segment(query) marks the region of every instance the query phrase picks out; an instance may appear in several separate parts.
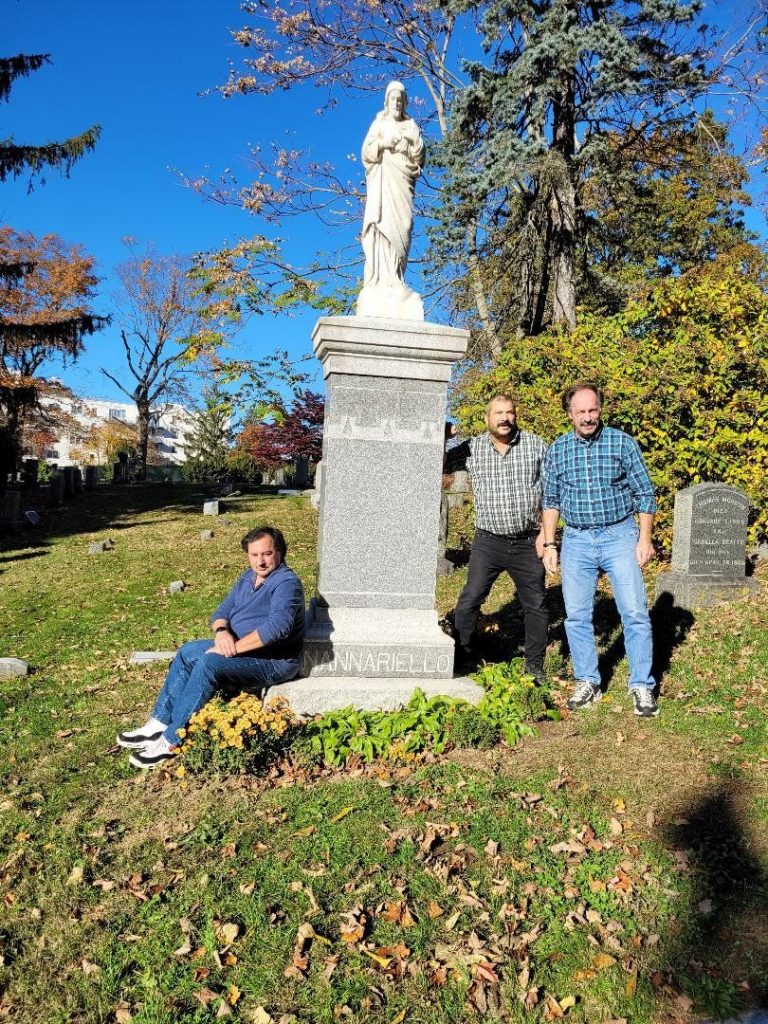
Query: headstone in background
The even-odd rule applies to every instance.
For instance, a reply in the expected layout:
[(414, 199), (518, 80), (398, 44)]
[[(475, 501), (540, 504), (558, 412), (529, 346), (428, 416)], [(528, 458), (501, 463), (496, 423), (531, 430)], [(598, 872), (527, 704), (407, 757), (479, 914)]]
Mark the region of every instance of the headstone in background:
[(73, 498), (75, 494), (74, 475), (74, 467), (70, 466), (67, 466), (62, 469), (64, 484), (64, 498), (67, 499)]
[(93, 542), (89, 544), (88, 553), (92, 555), (99, 554), (112, 550), (115, 546), (113, 541), (108, 539), (101, 541)]
[(86, 491), (91, 491), (96, 488), (98, 479), (98, 467), (94, 466), (86, 466), (85, 471), (84, 486)]
[(452, 482), (441, 494), (441, 511), (440, 531), (438, 543), (437, 576), (452, 574), (455, 569), (454, 563), (445, 557), (449, 526), (450, 510), (461, 506), (470, 492), (469, 476), (466, 471), (459, 470), (454, 473)]
[(63, 502), (64, 496), (64, 478), (60, 472), (56, 472), (50, 479), (50, 504), (54, 507), (60, 507)]
[(469, 480), (469, 473), (465, 470), (457, 470), (453, 475), (453, 481), (446, 491), (449, 509), (457, 507), (462, 505), (471, 491)]
[(3, 493), (2, 500), (2, 506), (0, 506), (0, 517), (4, 523), (15, 524), (19, 522), (21, 518), (21, 492), (17, 490), (7, 490)]
[(304, 455), (296, 456), (295, 463), (294, 486), (299, 489), (306, 489), (309, 485), (309, 458)]
[(211, 530), (203, 530), (200, 534), (200, 539), (204, 541), (209, 541), (214, 539), (214, 532)]
[(315, 469), (314, 488), (314, 492), (310, 499), (315, 509), (319, 510), (322, 497), (323, 475), (323, 462), (319, 461), (316, 465)]
[(35, 487), (38, 481), (39, 461), (36, 459), (25, 459), (22, 468), (22, 481), (25, 486), (30, 487)]
[(117, 453), (117, 462), (113, 467), (113, 484), (127, 483), (129, 474), (129, 465), (128, 454), (123, 451)]
[(675, 605), (688, 610), (711, 605), (721, 600), (738, 599), (747, 590), (759, 591), (758, 581), (746, 576), (746, 545), (749, 499), (741, 490), (719, 483), (704, 483), (677, 492), (675, 500), (671, 570), (659, 575), (656, 586), (656, 598), (669, 593)]
[(168, 586), (168, 594), (174, 594), (183, 592), (186, 588), (186, 583), (182, 580), (180, 580), (171, 582)]
[(0, 678), (8, 678), (26, 676), (29, 671), (29, 666), (27, 662), (21, 659), (13, 657), (0, 658)]
[(282, 467), (275, 470), (272, 479), (273, 486), (279, 487), (284, 487), (286, 482), (286, 470)]
[(210, 516), (219, 516), (219, 501), (215, 499), (211, 500), (205, 501), (203, 507), (203, 515)]
[(81, 468), (77, 466), (73, 468), (73, 484), (74, 494), (77, 495), (81, 494), (83, 490), (83, 481)]
[(129, 659), (129, 664), (146, 664), (161, 661), (167, 662), (172, 660), (176, 653), (172, 651), (137, 651), (132, 653)]
[(34, 510), (26, 510), (24, 513), (24, 517), (27, 523), (32, 526), (35, 527), (39, 525), (41, 521), (39, 514)]
[(440, 515), (440, 525), (438, 539), (437, 568), (437, 575), (440, 576), (450, 575), (455, 569), (453, 562), (446, 558), (446, 550), (448, 534), (449, 521), (449, 513), (448, 496), (444, 491), (441, 496)]

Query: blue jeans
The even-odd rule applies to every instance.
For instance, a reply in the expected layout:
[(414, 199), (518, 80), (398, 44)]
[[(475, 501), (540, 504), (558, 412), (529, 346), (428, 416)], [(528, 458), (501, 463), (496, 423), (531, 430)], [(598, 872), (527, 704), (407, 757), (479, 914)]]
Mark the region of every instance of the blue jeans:
[(610, 579), (616, 604), (623, 623), (625, 646), (629, 667), (629, 687), (655, 687), (655, 681), (651, 674), (653, 652), (651, 628), (644, 581), (636, 556), (638, 528), (632, 516), (622, 522), (601, 528), (581, 530), (565, 527), (561, 556), (562, 587), (566, 613), (565, 628), (572, 659), (574, 677), (578, 680), (590, 680), (596, 687), (601, 684), (593, 622), (594, 603), (599, 569), (604, 570)]
[(165, 736), (172, 745), (178, 743), (177, 730), (184, 727), (195, 712), (205, 705), (216, 690), (228, 685), (261, 691), (266, 687), (292, 679), (298, 674), (299, 666), (297, 659), (271, 659), (245, 656), (225, 657), (217, 653), (206, 653), (213, 644), (213, 640), (189, 641), (179, 649), (170, 667), (152, 713), (154, 717), (167, 725)]

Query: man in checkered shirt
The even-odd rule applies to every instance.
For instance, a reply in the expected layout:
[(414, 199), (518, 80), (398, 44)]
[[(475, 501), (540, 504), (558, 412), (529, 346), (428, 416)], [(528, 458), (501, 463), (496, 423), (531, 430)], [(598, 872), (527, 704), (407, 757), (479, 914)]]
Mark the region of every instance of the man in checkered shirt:
[(573, 710), (583, 709), (602, 698), (593, 620), (594, 602), (599, 570), (608, 574), (622, 622), (629, 669), (629, 687), (636, 715), (646, 718), (658, 715), (652, 666), (652, 635), (642, 568), (653, 556), (652, 531), (656, 504), (654, 489), (636, 441), (624, 432), (602, 424), (602, 393), (596, 384), (583, 383), (572, 386), (563, 397), (563, 406), (574, 428), (551, 444), (545, 459), (543, 504), (544, 566), (552, 574), (558, 570), (558, 551), (555, 537), (559, 517), (565, 521), (561, 561), (563, 598), (566, 610), (565, 624), (576, 683), (567, 706)]
[(524, 613), (526, 670), (538, 679), (543, 678), (548, 622), (542, 555), (543, 535), (541, 529), (541, 474), (546, 445), (539, 437), (518, 427), (516, 401), (508, 395), (496, 395), (488, 404), (486, 411), (487, 432), (447, 451), (445, 473), (450, 474), (462, 468), (468, 471), (475, 502), (476, 528), (469, 565), (467, 582), (458, 600), (454, 615), (457, 638), (457, 667), (465, 670), (476, 661), (471, 644), (480, 608), (499, 575), (506, 570), (512, 578)]

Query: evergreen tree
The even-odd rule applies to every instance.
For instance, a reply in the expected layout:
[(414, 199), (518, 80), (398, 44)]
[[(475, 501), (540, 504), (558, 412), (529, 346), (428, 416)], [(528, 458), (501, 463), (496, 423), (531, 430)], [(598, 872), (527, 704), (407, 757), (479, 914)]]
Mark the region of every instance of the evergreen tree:
[(704, 52), (685, 35), (698, 9), (672, 0), (480, 0), (446, 0), (447, 9), (458, 14), (473, 8), (479, 16), (487, 59), (467, 63), (471, 84), (454, 95), (450, 132), (440, 151), (447, 178), (438, 226), (432, 234), (435, 257), (446, 264), (461, 259), (467, 233), (480, 228), (484, 259), (497, 259), (508, 291), (519, 296), (518, 332), (534, 335), (552, 323), (575, 327), (578, 276), (577, 258), (586, 234), (585, 191), (594, 179), (606, 193), (638, 157), (638, 152), (662, 125), (682, 131), (696, 120), (686, 103), (701, 94), (708, 84)]
[(229, 459), (232, 443), (232, 431), (231, 427), (232, 405), (229, 397), (219, 384), (215, 383), (203, 392), (204, 406), (195, 414), (193, 427), (186, 440), (186, 462), (184, 466), (184, 476), (194, 482), (221, 483), (229, 473)]
[[(75, 162), (88, 152), (94, 149), (101, 133), (101, 126), (95, 125), (78, 135), (61, 141), (46, 143), (42, 145), (16, 144), (11, 138), (0, 141), (0, 183), (10, 176), (17, 177), (28, 170), (33, 177), (47, 168), (61, 169), (67, 176)], [(13, 82), (19, 78), (25, 77), (39, 70), (50, 59), (48, 54), (20, 55), (0, 58), (0, 101), (8, 100)]]
[[(92, 261), (72, 248), (67, 256), (63, 242), (53, 235), (41, 240), (4, 229), (0, 243), (0, 452), (0, 487), (4, 487), (8, 474), (16, 473), (21, 452), (21, 439), (26, 415), (37, 405), (42, 382), (33, 375), (45, 358), (56, 352), (75, 358), (82, 348), (83, 337), (106, 325), (109, 319), (95, 315), (82, 304), (93, 292)], [(93, 126), (77, 136), (41, 145), (18, 144), (12, 139), (0, 140), (0, 182), (29, 170), (32, 180), (46, 168), (58, 168), (68, 175), (74, 163), (95, 147), (101, 131), (100, 126)], [(40, 69), (50, 59), (47, 54), (22, 55), (0, 58), (0, 101), (8, 101), (13, 82)], [(68, 287), (62, 264), (72, 259), (72, 273)]]

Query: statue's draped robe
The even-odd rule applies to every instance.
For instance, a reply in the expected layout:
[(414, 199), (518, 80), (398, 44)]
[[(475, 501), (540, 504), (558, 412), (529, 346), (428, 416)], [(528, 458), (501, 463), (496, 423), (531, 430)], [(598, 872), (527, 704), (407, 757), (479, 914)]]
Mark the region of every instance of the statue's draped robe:
[[(424, 145), (417, 124), (410, 118), (397, 121), (384, 111), (377, 115), (363, 143), (362, 156), (367, 182), (367, 194), (362, 235), (362, 244), (365, 256), (365, 286), (389, 286), (404, 285), (404, 275), (412, 236), (414, 186), (424, 164)], [(378, 142), (391, 138), (393, 134), (400, 139), (395, 150), (383, 149), (378, 153)]]

